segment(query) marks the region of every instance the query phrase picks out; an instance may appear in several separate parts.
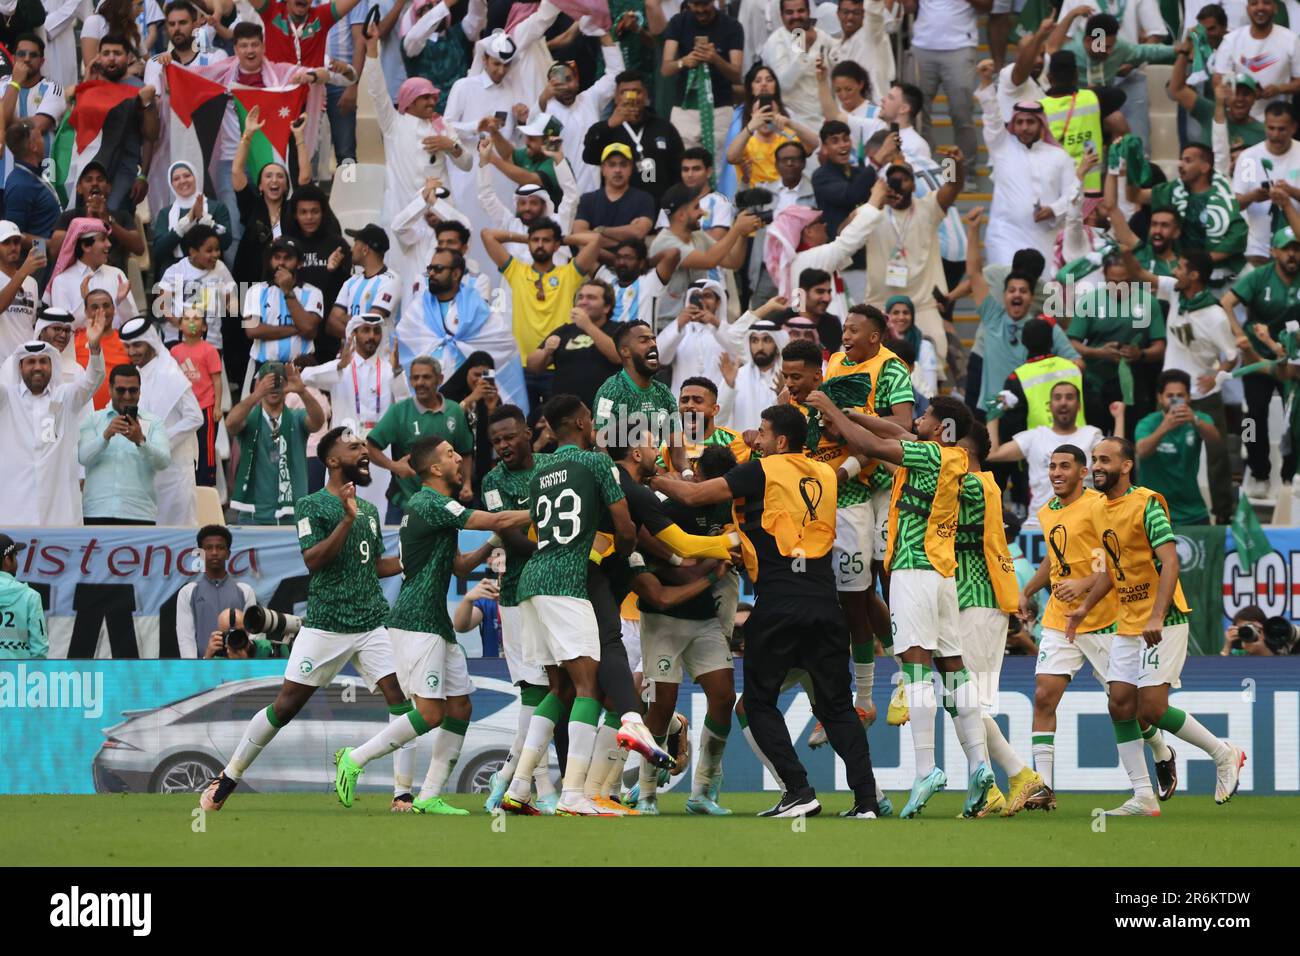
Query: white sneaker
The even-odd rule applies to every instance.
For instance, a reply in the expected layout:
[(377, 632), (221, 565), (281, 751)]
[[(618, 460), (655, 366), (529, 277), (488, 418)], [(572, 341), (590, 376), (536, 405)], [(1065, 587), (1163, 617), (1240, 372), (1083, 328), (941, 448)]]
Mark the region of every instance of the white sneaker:
[(1229, 801), (1236, 792), (1240, 781), (1240, 771), (1246, 760), (1246, 753), (1235, 745), (1229, 744), (1229, 757), (1217, 765), (1217, 776), (1215, 798), (1216, 804), (1223, 804)]
[(610, 817), (620, 815), (607, 808), (603, 808), (584, 796), (567, 803), (563, 799), (556, 805), (555, 816), (603, 816)]
[(1252, 474), (1243, 480), (1241, 488), (1244, 495), (1251, 501), (1262, 503), (1274, 503), (1275, 497), (1271, 488), (1271, 481), (1267, 479), (1260, 479)]
[(1161, 813), (1158, 802), (1153, 794), (1146, 798), (1135, 796), (1131, 798), (1119, 807), (1105, 811), (1105, 816), (1142, 816), (1159, 817)]

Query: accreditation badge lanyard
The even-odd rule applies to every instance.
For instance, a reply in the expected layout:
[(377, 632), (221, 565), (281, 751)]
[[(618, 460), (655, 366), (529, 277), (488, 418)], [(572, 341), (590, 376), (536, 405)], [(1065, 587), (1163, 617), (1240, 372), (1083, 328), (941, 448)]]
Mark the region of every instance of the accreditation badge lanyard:
[(653, 182), (655, 175), (655, 160), (645, 155), (642, 142), (645, 131), (637, 132), (625, 121), (623, 127), (633, 141), (635, 151), (638, 157), (637, 166), (643, 182)]
[(306, 25), (305, 21), (301, 27), (297, 25), (286, 11), (286, 22), (289, 28), (295, 51), (295, 64), (301, 66), (302, 64), (302, 58), (301, 39), (303, 30)]
[[(351, 371), (354, 390), (354, 400), (356, 413), (359, 417), (361, 413), (359, 378), (357, 372), (356, 361), (355, 358), (351, 364)], [(375, 404), (376, 422), (380, 416), (382, 385), (382, 376), (377, 362), (376, 367), (376, 393)]]
[(904, 288), (908, 286), (909, 274), (906, 258), (905, 240), (913, 219), (914, 210), (910, 209), (900, 229), (892, 208), (887, 210), (890, 224), (896, 235), (896, 246), (886, 266), (886, 285), (893, 288)]

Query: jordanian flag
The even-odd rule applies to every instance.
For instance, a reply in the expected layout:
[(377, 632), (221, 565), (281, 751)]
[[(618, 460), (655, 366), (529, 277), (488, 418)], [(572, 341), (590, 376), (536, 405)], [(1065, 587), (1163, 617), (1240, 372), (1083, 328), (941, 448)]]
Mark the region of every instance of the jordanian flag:
[(236, 85), (230, 89), (242, 130), (252, 109), (257, 106), (262, 127), (254, 136), (250, 145), (248, 169), (254, 179), (267, 163), (276, 162), (287, 167), (287, 155), (292, 136), (291, 124), (304, 113), (308, 90), (305, 85), (265, 88), (255, 88)]
[(224, 86), (174, 64), (168, 64), (166, 68), (170, 110), (168, 134), (171, 162), (187, 161), (196, 169), (203, 170), (203, 193), (215, 198), (215, 187), (209, 166), (219, 137), (228, 99), (228, 92)]
[(101, 80), (93, 80), (79, 84), (74, 91), (72, 109), (65, 117), (56, 135), (53, 148), (54, 170), (53, 183), (65, 205), (69, 197), (75, 194), (75, 184), (83, 168), (93, 160), (101, 163), (110, 176), (119, 168), (126, 136), (139, 128), (136, 100), (140, 88)]

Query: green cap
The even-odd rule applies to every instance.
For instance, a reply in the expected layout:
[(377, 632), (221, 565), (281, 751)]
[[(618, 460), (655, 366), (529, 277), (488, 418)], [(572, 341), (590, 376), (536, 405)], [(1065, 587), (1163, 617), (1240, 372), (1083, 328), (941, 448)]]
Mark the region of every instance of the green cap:
[(282, 362), (276, 361), (267, 361), (260, 366), (257, 373), (257, 378), (260, 379), (270, 375), (277, 374), (283, 377), (286, 371), (285, 366)]
[(1281, 249), (1293, 244), (1300, 242), (1291, 227), (1287, 226), (1276, 231), (1273, 236), (1272, 241), (1272, 249)]
[(1259, 84), (1252, 76), (1246, 73), (1237, 73), (1233, 79), (1235, 86), (1243, 86), (1255, 92), (1258, 92)]

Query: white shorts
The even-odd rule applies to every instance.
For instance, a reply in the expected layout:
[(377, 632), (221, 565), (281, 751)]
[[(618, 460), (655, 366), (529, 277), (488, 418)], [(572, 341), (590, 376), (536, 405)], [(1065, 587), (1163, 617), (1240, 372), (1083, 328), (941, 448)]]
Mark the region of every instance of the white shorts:
[(872, 557), (874, 561), (883, 562), (886, 555), (888, 532), (888, 523), (890, 503), (892, 496), (892, 486), (873, 493), (871, 500), (875, 529)]
[(1162, 628), (1161, 643), (1148, 647), (1141, 635), (1116, 635), (1112, 640), (1107, 680), (1130, 684), (1140, 688), (1168, 685), (1173, 689), (1179, 688), (1181, 671), (1186, 659), (1190, 625), (1183, 623)]
[(1105, 682), (1111, 655), (1112, 634), (1077, 634), (1074, 644), (1068, 642), (1063, 631), (1044, 627), (1042, 633), (1035, 670), (1036, 674), (1068, 676), (1072, 681), (1086, 661), (1090, 663), (1099, 681)]
[(871, 563), (875, 537), (875, 524), (872, 504), (870, 500), (838, 509), (836, 513), (835, 539), (832, 551), (832, 557), (838, 591), (861, 592), (870, 589), (872, 578)]
[(549, 685), (549, 680), (543, 667), (527, 663), (523, 656), (523, 618), (518, 607), (499, 606), (501, 626), (501, 640), (510, 680), (513, 685), (528, 684), (545, 687)]
[(997, 712), (1000, 672), (1004, 660), (1009, 615), (997, 608), (973, 607), (959, 611), (958, 620), (963, 663), (975, 680), (979, 689), (979, 704), (986, 714), (994, 717)]
[(366, 632), (350, 633), (330, 632), (303, 626), (294, 642), (286, 667), (285, 679), (295, 683), (316, 687), (327, 686), (349, 661), (354, 662), (368, 688), (374, 691), (380, 678), (397, 673), (388, 628), (381, 626)]
[(390, 634), (398, 667), (397, 675), (403, 691), (408, 698), (418, 697), (439, 700), (472, 694), (475, 688), (469, 676), (465, 653), (461, 646), (436, 634), (392, 628)]
[(990, 12), (993, 14), (998, 14), (1021, 13), (1024, 7), (1025, 0), (993, 0), (992, 8)]
[(621, 625), (622, 639), (628, 658), (630, 670), (635, 673), (642, 670), (641, 622), (637, 620), (621, 619)]
[(959, 613), (955, 577), (944, 577), (932, 569), (908, 569), (892, 572), (890, 579), (890, 614), (896, 656), (916, 646), (928, 650), (936, 657), (953, 657), (962, 655), (962, 646), (959, 637)]
[(720, 622), (715, 617), (704, 620), (693, 620), (677, 618), (668, 615), (643, 613), (641, 633), (644, 673), (647, 680), (676, 684), (682, 683), (683, 669), (693, 679), (714, 671), (735, 668)]
[(581, 657), (587, 657), (599, 662), (600, 648), (598, 623), (591, 603), (584, 599), (566, 596), (547, 596), (539, 595), (524, 600), (519, 606), (523, 622), (523, 658), (529, 664), (540, 666), (552, 666)]

